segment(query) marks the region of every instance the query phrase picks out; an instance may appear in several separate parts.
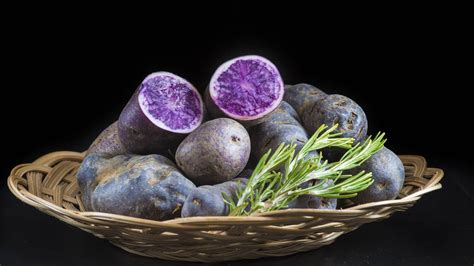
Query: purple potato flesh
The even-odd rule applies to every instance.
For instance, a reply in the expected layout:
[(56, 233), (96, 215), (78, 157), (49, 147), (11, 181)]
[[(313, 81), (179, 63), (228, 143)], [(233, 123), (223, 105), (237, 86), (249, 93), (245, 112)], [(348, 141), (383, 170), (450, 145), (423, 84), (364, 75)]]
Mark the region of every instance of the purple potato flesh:
[(165, 153), (169, 150), (177, 147), (179, 143), (186, 135), (194, 130), (202, 123), (204, 112), (204, 106), (201, 97), (196, 89), (188, 82), (182, 78), (171, 73), (165, 72), (156, 72), (146, 77), (125, 107), (120, 116), (118, 124), (118, 131), (121, 142), (129, 152), (138, 154)]
[(150, 75), (142, 84), (140, 92), (138, 97), (140, 106), (146, 116), (155, 124), (161, 128), (166, 129), (172, 132), (181, 133), (188, 133), (194, 130), (201, 123), (203, 112), (202, 102), (199, 94), (195, 88), (188, 82), (181, 78), (170, 73), (162, 72)]
[(283, 81), (278, 70), (273, 63), (263, 57), (250, 55), (252, 56), (244, 56), (232, 59), (221, 65), (212, 76), (208, 90), (206, 103), (212, 116), (217, 117), (221, 117), (226, 116), (250, 124), (255, 124), (278, 107), (283, 98), (284, 90), (284, 86)]

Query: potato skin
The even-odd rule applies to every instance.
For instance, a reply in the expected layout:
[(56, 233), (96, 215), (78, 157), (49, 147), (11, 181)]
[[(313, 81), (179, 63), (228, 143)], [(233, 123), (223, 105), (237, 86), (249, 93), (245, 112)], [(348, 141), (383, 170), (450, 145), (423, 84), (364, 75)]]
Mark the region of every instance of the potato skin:
[[(342, 133), (341, 137), (354, 138), (354, 144), (362, 141), (366, 138), (368, 126), (368, 122), (365, 114), (362, 108), (356, 103), (348, 97), (342, 95), (332, 94), (334, 95), (329, 95), (317, 102), (305, 111), (302, 118), (302, 123), (308, 134), (312, 135), (321, 125), (326, 124), (327, 126), (331, 126), (337, 123), (340, 126), (334, 131), (337, 132)], [(331, 162), (339, 160), (346, 151), (345, 149), (334, 147), (323, 149), (323, 156)]]
[(176, 133), (162, 129), (152, 123), (146, 116), (141, 109), (138, 100), (140, 88), (138, 88), (122, 111), (118, 121), (118, 134), (121, 142), (127, 151), (134, 154), (140, 154), (144, 155), (149, 154), (167, 154), (175, 149), (184, 138), (185, 138), (186, 134)]
[(211, 185), (228, 181), (238, 175), (244, 168), (249, 160), (250, 152), (250, 138), (245, 128), (240, 124), (232, 119), (224, 118), (218, 118), (204, 123), (184, 139), (177, 149), (175, 158), (178, 166), (183, 170), (187, 177), (197, 185)]
[[(322, 209), (333, 210), (337, 208), (337, 199), (335, 198), (327, 198), (310, 195), (303, 195), (301, 196), (300, 196), (296, 199), (288, 204), (288, 208), (301, 208)], [(327, 180), (323, 185), (323, 187), (327, 187), (327, 185), (333, 182), (332, 180)], [(307, 187), (308, 186), (307, 182), (303, 187)]]
[(316, 102), (327, 96), (327, 94), (322, 91), (314, 86), (309, 84), (303, 83), (293, 85), (285, 85), (285, 89), (284, 100), (293, 107), (300, 117), (302, 117), (305, 110), (311, 107)]
[(249, 132), (252, 144), (252, 161), (258, 161), (270, 148), (274, 152), (282, 142), (288, 144), (294, 142), (297, 146), (296, 151), (299, 151), (308, 139), (308, 136), (306, 132), (299, 122), (298, 116), (295, 110), (287, 103), (283, 101), (280, 106), (272, 113), (268, 119), (260, 124), (250, 128)]
[(100, 134), (94, 141), (90, 146), (86, 154), (86, 156), (93, 153), (102, 154), (102, 155), (111, 157), (122, 154), (126, 154), (127, 152), (125, 148), (122, 144), (118, 136), (118, 122), (116, 121), (106, 128)]
[(133, 155), (121, 155), (110, 158), (106, 158), (98, 154), (91, 154), (85, 158), (77, 174), (78, 182), (86, 210), (111, 213), (156, 220), (166, 220), (181, 216), (181, 209), (187, 196), (196, 187), (193, 183), (184, 177), (170, 160), (160, 155), (137, 156)]
[(360, 106), (348, 97), (342, 95), (335, 94), (329, 95), (316, 103), (303, 114), (302, 121), (304, 127), (311, 136), (321, 125), (325, 124), (331, 126), (335, 124), (340, 125), (336, 132), (342, 132), (341, 137), (350, 137), (355, 139), (355, 143), (364, 139), (366, 135), (368, 126), (366, 115)]
[(359, 167), (347, 171), (352, 174), (356, 174), (363, 170), (367, 172), (372, 172), (372, 176), (375, 182), (365, 190), (358, 193), (356, 197), (349, 199), (355, 203), (360, 204), (379, 201), (395, 199), (403, 187), (405, 176), (405, 172), (403, 164), (397, 155), (387, 148), (384, 147), (366, 161)]
[(289, 203), (288, 208), (297, 208), (314, 209), (318, 209), (335, 210), (337, 207), (337, 199), (333, 198), (326, 198), (310, 195), (302, 195), (292, 202)]
[(229, 209), (227, 204), (225, 203), (222, 195), (224, 194), (236, 201), (236, 194), (238, 187), (242, 188), (246, 185), (247, 179), (245, 178), (236, 178), (232, 180), (212, 186), (206, 185), (198, 187), (191, 192), (184, 203), (181, 215), (182, 217), (205, 216), (225, 216), (229, 214)]

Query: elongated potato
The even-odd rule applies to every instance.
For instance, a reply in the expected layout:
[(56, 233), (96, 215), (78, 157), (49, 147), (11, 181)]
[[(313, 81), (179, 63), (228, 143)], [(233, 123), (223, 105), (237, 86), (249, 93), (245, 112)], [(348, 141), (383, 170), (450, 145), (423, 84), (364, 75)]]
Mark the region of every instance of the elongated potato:
[(111, 213), (156, 220), (163, 220), (175, 218), (180, 216), (182, 207), (187, 196), (196, 187), (193, 183), (183, 176), (173, 163), (168, 159), (160, 155), (139, 156), (135, 155), (121, 155), (110, 158), (104, 157), (98, 154), (91, 154), (85, 158), (78, 171), (77, 178), (83, 201), (86, 210)]

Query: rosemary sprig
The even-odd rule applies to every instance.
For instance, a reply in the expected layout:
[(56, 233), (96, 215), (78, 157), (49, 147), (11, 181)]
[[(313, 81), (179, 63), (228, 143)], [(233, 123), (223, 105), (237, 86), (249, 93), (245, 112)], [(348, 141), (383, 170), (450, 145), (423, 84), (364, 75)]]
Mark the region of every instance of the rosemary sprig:
[[(245, 188), (237, 192), (238, 200), (234, 202), (230, 199), (225, 199), (229, 206), (231, 215), (236, 216), (249, 215), (256, 213), (281, 209), (300, 196), (305, 194), (333, 198), (347, 198), (356, 196), (359, 192), (371, 185), (373, 181), (371, 173), (361, 172), (355, 175), (347, 175), (342, 172), (358, 166), (382, 148), (385, 142), (384, 134), (379, 132), (374, 139), (369, 137), (364, 143), (353, 146), (353, 138), (341, 138), (339, 133), (333, 133), (337, 128), (337, 124), (328, 129), (327, 125), (322, 125), (295, 156), (296, 144), (281, 144), (273, 153), (270, 149), (259, 161), (247, 183)], [(340, 161), (331, 163), (323, 159), (321, 153), (311, 157), (307, 154), (328, 147), (339, 147), (348, 149)], [(312, 184), (305, 188), (303, 185), (308, 183)], [(329, 179), (334, 181), (330, 183), (324, 181)], [(315, 180), (321, 180), (321, 182), (311, 182)]]

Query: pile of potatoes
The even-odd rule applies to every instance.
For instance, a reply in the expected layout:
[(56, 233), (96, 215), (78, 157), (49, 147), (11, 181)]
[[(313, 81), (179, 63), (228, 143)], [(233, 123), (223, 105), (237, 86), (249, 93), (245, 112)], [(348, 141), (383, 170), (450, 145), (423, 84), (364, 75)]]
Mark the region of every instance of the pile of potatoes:
[[(203, 95), (190, 83), (177, 75), (167, 72), (150, 73), (140, 85), (124, 108), (117, 121), (105, 129), (91, 145), (78, 171), (77, 177), (85, 210), (105, 212), (156, 220), (165, 220), (180, 217), (205, 216), (224, 216), (230, 213), (223, 197), (235, 199), (237, 190), (245, 186), (257, 161), (270, 149), (274, 150), (282, 143), (295, 143), (298, 151), (321, 125), (339, 124), (337, 131), (344, 137), (353, 137), (356, 143), (364, 140), (367, 136), (368, 125), (366, 115), (359, 105), (347, 97), (335, 94), (329, 95), (309, 84), (285, 85), (276, 67), (268, 60), (259, 56), (242, 56), (225, 62), (216, 71)], [(351, 200), (357, 204), (396, 198), (403, 185), (404, 179), (404, 168), (398, 157), (387, 148), (384, 148), (351, 173), (363, 170), (373, 173), (374, 183)], [(305, 195), (288, 204), (287, 208), (337, 209), (337, 200)], [(345, 151), (337, 148), (328, 148), (322, 151), (324, 158), (330, 161), (338, 161)]]

